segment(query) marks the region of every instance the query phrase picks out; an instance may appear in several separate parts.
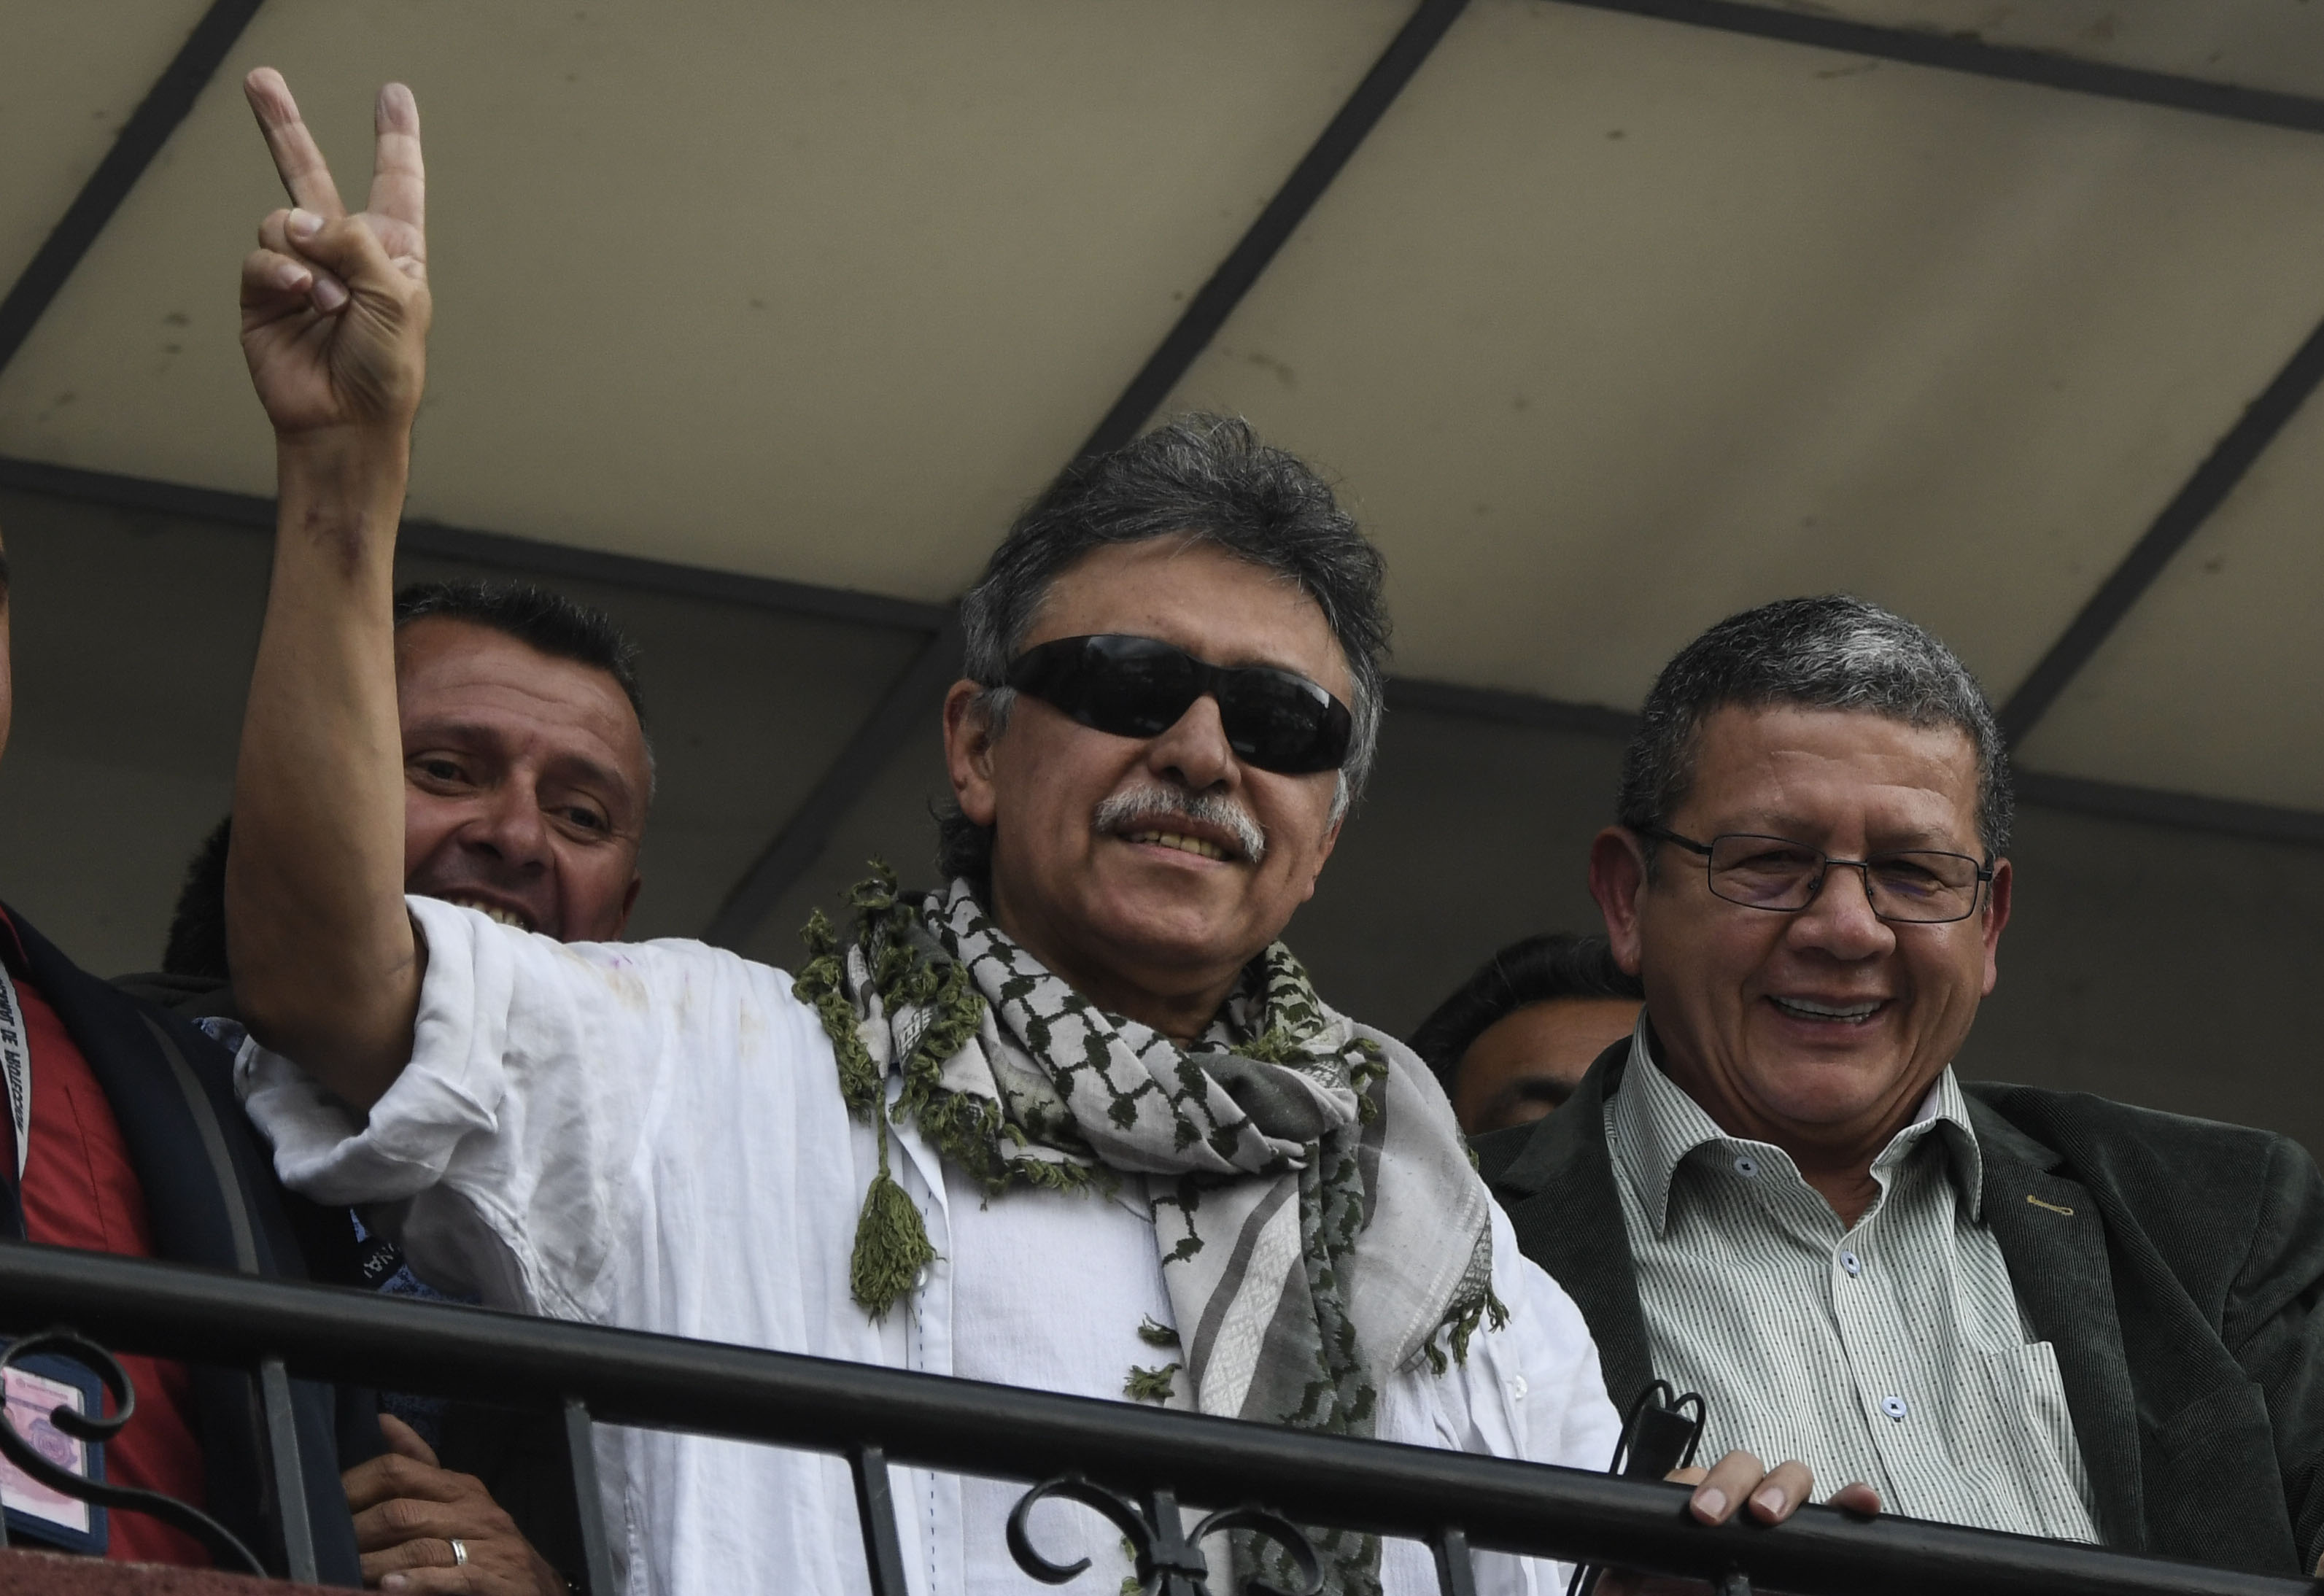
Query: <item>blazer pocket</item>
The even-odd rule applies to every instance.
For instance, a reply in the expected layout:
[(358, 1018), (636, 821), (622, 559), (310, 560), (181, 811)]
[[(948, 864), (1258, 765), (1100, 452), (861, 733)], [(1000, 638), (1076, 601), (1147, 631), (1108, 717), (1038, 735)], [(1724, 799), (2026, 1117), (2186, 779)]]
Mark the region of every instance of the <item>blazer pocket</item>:
[(2153, 1433), (2161, 1451), (2175, 1463), (2183, 1459), (2193, 1461), (2210, 1452), (2236, 1452), (2258, 1440), (2264, 1453), (2273, 1458), (2272, 1426), (2260, 1388), (2245, 1380), (2224, 1383), (2186, 1403), (2167, 1419), (2156, 1425)]

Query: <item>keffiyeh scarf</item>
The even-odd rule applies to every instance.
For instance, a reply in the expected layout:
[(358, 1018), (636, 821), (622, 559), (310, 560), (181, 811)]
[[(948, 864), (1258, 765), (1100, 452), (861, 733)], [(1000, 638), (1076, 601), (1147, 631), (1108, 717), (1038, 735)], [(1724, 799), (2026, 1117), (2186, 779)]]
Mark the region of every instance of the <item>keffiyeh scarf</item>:
[[(885, 869), (851, 894), (858, 924), (844, 945), (819, 912), (806, 930), (811, 957), (795, 983), (832, 1037), (845, 1102), (877, 1128), (881, 1159), (859, 1220), (851, 1287), (866, 1311), (883, 1317), (935, 1255), (917, 1209), (889, 1175), (888, 1124), (911, 1121), (939, 1152), (995, 1195), (1019, 1184), (1071, 1189), (1144, 1176), (1176, 1332), (1150, 1324), (1140, 1333), (1179, 1361), (1130, 1371), (1125, 1395), (1215, 1415), (1358, 1436), (1373, 1435), (1380, 1381), (1423, 1356), (1441, 1372), (1483, 1322), (1506, 1316), (1491, 1290), (1489, 1199), (1442, 1099), (1320, 1000), (1298, 963), (1279, 942), (1260, 953), (1205, 1034), (1185, 1047), (1141, 1023), (1103, 1013), (999, 929), (964, 881), (927, 897), (901, 897)], [(1319, 1536), (1333, 1591), (1377, 1589), (1377, 1545), (1369, 1536)]]

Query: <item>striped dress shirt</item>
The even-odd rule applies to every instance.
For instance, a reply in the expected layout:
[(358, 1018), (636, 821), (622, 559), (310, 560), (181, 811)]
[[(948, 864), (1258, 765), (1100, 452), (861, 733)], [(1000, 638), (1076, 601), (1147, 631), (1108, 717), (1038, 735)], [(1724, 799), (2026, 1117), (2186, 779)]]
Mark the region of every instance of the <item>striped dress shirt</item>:
[(1705, 1398), (1704, 1462), (1740, 1446), (1768, 1462), (1797, 1458), (1813, 1468), (1820, 1499), (1854, 1480), (1876, 1487), (1888, 1512), (2061, 1539), (2096, 1541), (2089, 1481), (2052, 1344), (2031, 1338), (1997, 1239), (1980, 1220), (1981, 1157), (1950, 1068), (1870, 1167), (1879, 1195), (1853, 1228), (1845, 1224), (1777, 1146), (1729, 1136), (1655, 1064), (1643, 1018), (1618, 1091), (1605, 1105), (1607, 1132), (1655, 1374)]

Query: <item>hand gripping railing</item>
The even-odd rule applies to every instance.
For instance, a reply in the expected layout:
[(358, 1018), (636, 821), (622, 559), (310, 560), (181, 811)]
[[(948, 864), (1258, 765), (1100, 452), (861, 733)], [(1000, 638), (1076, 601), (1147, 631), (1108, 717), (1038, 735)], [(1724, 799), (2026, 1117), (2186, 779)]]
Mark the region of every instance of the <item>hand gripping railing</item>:
[(1176, 1503), (1228, 1508), (1268, 1535), (1283, 1520), (1419, 1540), (1432, 1545), (1445, 1596), (1470, 1596), (1472, 1547), (1705, 1579), (1724, 1592), (1764, 1587), (1810, 1596), (2313, 1596), (2324, 1587), (2304, 1580), (2225, 1571), (2043, 1540), (1809, 1507), (1777, 1528), (1693, 1524), (1684, 1488), (1410, 1446), (1355, 1440), (843, 1362), (22, 1244), (0, 1244), (0, 1333), (66, 1326), (112, 1349), (247, 1369), (278, 1357), (297, 1376), (566, 1413), (589, 1565), (581, 1571), (595, 1596), (613, 1596), (589, 1436), (595, 1422), (685, 1432), (844, 1455), (853, 1468), (874, 1596), (905, 1596), (887, 1469), (890, 1462), (1041, 1484), (1036, 1493), (1113, 1499), (1108, 1518), (1142, 1521), (1139, 1573), (1154, 1596), (1230, 1596), (1228, 1580), (1204, 1568), (1178, 1522)]

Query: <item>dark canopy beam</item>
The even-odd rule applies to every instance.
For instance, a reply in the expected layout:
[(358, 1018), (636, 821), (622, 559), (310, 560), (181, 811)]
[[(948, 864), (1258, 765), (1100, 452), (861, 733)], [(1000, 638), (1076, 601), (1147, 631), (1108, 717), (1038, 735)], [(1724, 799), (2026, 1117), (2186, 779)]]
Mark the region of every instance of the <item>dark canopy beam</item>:
[[(1246, 233), (1189, 303), (1176, 324), (1077, 452), (1076, 460), (1115, 448), (1134, 437), (1172, 391), (1464, 8), (1467, 0), (1423, 0)], [(956, 678), (963, 640), (955, 614), (907, 667), (709, 923), (705, 940), (737, 948), (823, 851), (834, 831), (909, 737), (930, 729), (943, 690)]]
[(2324, 132), (2324, 99), (2215, 82), (2176, 74), (2105, 63), (2064, 53), (1987, 43), (1977, 36), (1880, 25), (1737, 0), (1562, 0), (1563, 4), (1621, 13), (1832, 51), (2300, 131)]
[(240, 36), (263, 0), (214, 0), (175, 56), (122, 127), (114, 144), (0, 304), (0, 369), (8, 364), (174, 129), (190, 111), (198, 97)]
[(2324, 378), (2324, 324), (2319, 325), (2261, 394), (2251, 402), (2007, 700), (1999, 714), (2003, 733), (2014, 746), (2031, 731), (2179, 552), (2209, 518)]
[[(2276, 844), (2324, 848), (2324, 813), (2022, 770), (2015, 771), (2015, 792), (2022, 804), (2117, 820)], [(1388, 702), (1392, 709), (1458, 716), (1627, 743), (1637, 723), (1633, 714), (1602, 706), (1558, 701), (1533, 695), (1398, 678), (1388, 683)]]
[[(598, 582), (641, 591), (918, 632), (935, 632), (945, 625), (947, 608), (858, 591), (740, 574), (407, 518), (398, 535), (401, 553), (456, 560), (527, 575)], [(243, 527), (272, 535), (275, 527), (275, 502), (270, 498), (0, 457), (0, 488)]]
[(2324, 813), (2019, 770), (2015, 774), (2016, 796), (2021, 803), (2101, 817), (2274, 844), (2324, 848)]
[[(1883, 26), (1737, 0), (1561, 0), (1564, 3), (1832, 51), (2306, 132), (2324, 132), (2324, 100), (2103, 63), (2068, 54), (1991, 44), (1973, 36)], [(2324, 326), (2319, 326), (2227, 431), (2000, 709), (2002, 730), (2014, 745), (2031, 731), (2186, 543), (2197, 533), (2324, 377)], [(2286, 835), (2286, 826), (2264, 816), (2292, 813), (2231, 805), (2212, 817), (2237, 835)], [(2105, 785), (2029, 775), (2029, 783), (2086, 795)], [(2169, 804), (2131, 803), (2146, 818), (2181, 803), (2178, 795), (2161, 795)], [(2305, 823), (2304, 816), (2288, 827), (2296, 834)]]
[[(934, 631), (945, 625), (949, 611), (846, 590), (753, 577), (429, 523), (408, 524), (404, 546), (408, 551), (481, 563), (530, 575), (603, 581), (692, 600), (737, 604), (862, 624)], [(2324, 846), (2324, 813), (2022, 770), (2015, 777), (2022, 803), (2115, 819), (2274, 843)], [(247, 528), (271, 535), (275, 522), (272, 500), (146, 479), (83, 471), (0, 457), (0, 488)], [(1626, 742), (1636, 724), (1633, 714), (1614, 707), (1398, 677), (1387, 682), (1388, 706), (1397, 712), (1466, 717), (1554, 732)]]
[(1077, 452), (1077, 459), (1105, 453), (1130, 440), (1157, 410), (1464, 9), (1467, 0), (1424, 0), (1249, 229), (1188, 305), (1178, 321)]
[(955, 608), (944, 625), (914, 656), (725, 900), (703, 934), (706, 942), (738, 950), (791, 885), (816, 862), (835, 832), (911, 735), (928, 735), (945, 691), (957, 676), (962, 658), (963, 635)]

